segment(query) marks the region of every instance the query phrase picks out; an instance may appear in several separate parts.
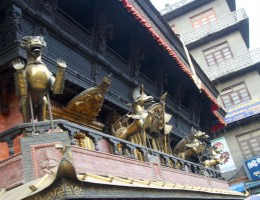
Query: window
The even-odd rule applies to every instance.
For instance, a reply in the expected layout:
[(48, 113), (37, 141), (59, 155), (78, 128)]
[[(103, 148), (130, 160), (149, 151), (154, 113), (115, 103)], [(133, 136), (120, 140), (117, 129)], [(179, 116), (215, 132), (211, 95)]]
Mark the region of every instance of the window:
[(237, 105), (246, 101), (250, 100), (251, 98), (248, 91), (246, 86), (245, 83), (240, 83), (238, 84), (237, 84), (228, 88), (222, 90), (221, 95), (221, 99), (225, 108), (228, 108)]
[(237, 136), (237, 139), (242, 153), (245, 159), (248, 159), (258, 155), (260, 155), (260, 130), (259, 130), (245, 134)]
[(233, 57), (231, 51), (227, 42), (223, 42), (210, 48), (203, 51), (203, 53), (209, 67), (218, 63), (225, 60), (230, 58)]
[(190, 16), (190, 20), (192, 24), (193, 28), (197, 28), (208, 23), (213, 21), (217, 18), (215, 13), (213, 9), (214, 8), (210, 8), (210, 9), (204, 11), (191, 17)]

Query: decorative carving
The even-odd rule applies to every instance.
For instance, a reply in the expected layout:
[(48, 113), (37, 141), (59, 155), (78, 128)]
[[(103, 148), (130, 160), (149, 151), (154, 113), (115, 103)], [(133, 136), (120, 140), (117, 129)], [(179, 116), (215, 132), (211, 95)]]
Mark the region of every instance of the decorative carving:
[[(51, 149), (44, 149), (43, 152), (41, 152), (38, 154), (42, 156), (41, 158), (42, 160), (39, 159), (40, 165), (42, 172), (46, 174), (50, 174), (52, 172), (49, 170), (57, 166), (59, 162), (58, 158), (57, 160), (58, 154), (55, 150)], [(40, 176), (42, 176), (41, 173)]]
[(88, 89), (82, 92), (78, 95), (73, 98), (67, 105), (68, 106), (60, 108), (56, 107), (53, 107), (52, 109), (54, 117), (65, 119), (85, 125), (99, 130), (102, 130), (104, 125), (96, 121), (95, 122), (96, 118), (101, 110), (104, 101), (104, 97), (109, 86), (111, 82), (111, 75), (105, 77), (99, 85)]
[(4, 45), (14, 41), (18, 38), (16, 38), (16, 33), (20, 34), (23, 32), (21, 24), (21, 19), (22, 19), (21, 15), (22, 15), (21, 9), (14, 5), (10, 5), (5, 11), (5, 16), (1, 27), (0, 28), (0, 32), (4, 33), (1, 36), (1, 44)]
[(197, 131), (195, 131), (195, 134), (192, 134), (188, 136), (188, 137), (181, 140), (176, 146), (173, 151), (175, 155), (180, 158), (185, 160), (193, 156), (196, 156), (206, 151), (207, 144), (205, 141), (205, 139), (209, 137), (205, 132)]
[(107, 40), (112, 40), (113, 32), (113, 25), (109, 24), (107, 17), (103, 14), (99, 14), (98, 17), (96, 29), (97, 42), (97, 46), (96, 48), (99, 53), (104, 54), (105, 51), (107, 46)]
[(155, 82), (156, 90), (156, 94), (160, 95), (161, 94), (162, 94), (163, 90), (164, 86), (163, 88), (164, 82), (165, 84), (168, 80), (167, 79), (167, 75), (165, 74), (164, 73), (162, 69), (158, 69)]
[(145, 56), (143, 52), (142, 53), (140, 47), (136, 46), (133, 46), (132, 49), (130, 59), (131, 72), (134, 77), (137, 77), (139, 75), (139, 71), (141, 67), (141, 63), (139, 63), (145, 59)]
[(184, 97), (184, 93), (182, 88), (181, 83), (180, 83), (176, 84), (176, 86), (174, 96), (176, 109), (179, 110), (180, 108), (180, 106), (182, 102)]
[(57, 143), (48, 143), (50, 144), (39, 145), (35, 145), (31, 147), (32, 149), (32, 153), (33, 163), (34, 167), (35, 175), (37, 178), (44, 176), (46, 174), (50, 174), (52, 169), (56, 167), (59, 163), (61, 159), (61, 156), (58, 150), (54, 148)]
[(24, 70), (25, 65), (22, 60), (18, 59), (14, 60), (12, 63), (16, 71), (15, 76), (17, 93), (21, 98), (20, 102), (21, 106), (21, 110), (24, 122), (30, 122), (32, 117), (30, 111), (30, 100), (32, 104), (33, 114), (37, 117), (38, 121), (46, 120), (46, 108), (47, 104), (46, 95), (52, 88), (53, 94), (61, 94), (63, 90), (65, 74), (66, 63), (61, 60), (57, 60), (58, 72), (57, 70), (56, 79), (54, 77), (43, 62), (41, 58), (41, 54), (42, 48), (46, 47), (46, 43), (42, 36), (27, 36), (22, 39), (21, 43), (21, 47), (25, 49), (27, 54), (27, 62), (26, 67)]
[(64, 182), (66, 183), (59, 183), (59, 182), (52, 187), (50, 188), (46, 191), (35, 194), (37, 195), (32, 195), (34, 196), (27, 198), (30, 200), (43, 200), (47, 199), (52, 200), (59, 199), (63, 199), (63, 198), (68, 196), (73, 197), (73, 196), (78, 197), (83, 197), (84, 195), (84, 191), (82, 185), (69, 181)]
[(57, 0), (41, 0), (40, 2), (40, 6), (39, 10), (41, 14), (42, 13), (44, 15), (50, 16), (57, 8)]
[(84, 133), (78, 132), (80, 133), (77, 133), (73, 136), (75, 137), (77, 141), (77, 145), (81, 147), (85, 148), (86, 146), (84, 142), (84, 140), (86, 136)]

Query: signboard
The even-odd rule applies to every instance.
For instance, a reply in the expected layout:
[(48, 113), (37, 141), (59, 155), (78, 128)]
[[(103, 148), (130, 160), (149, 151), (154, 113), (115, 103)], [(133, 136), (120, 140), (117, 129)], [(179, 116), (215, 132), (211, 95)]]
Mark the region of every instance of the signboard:
[(251, 100), (241, 104), (237, 106), (235, 106), (227, 110), (227, 113), (225, 118), (225, 122), (228, 124), (241, 119), (246, 118), (250, 116), (252, 116), (256, 114), (260, 113), (260, 98), (252, 100)]
[(235, 170), (236, 168), (236, 167), (230, 152), (228, 146), (224, 137), (220, 137), (222, 138), (218, 138), (211, 141), (211, 146), (214, 146), (221, 150), (219, 157), (221, 157), (221, 156), (226, 158), (223, 164), (220, 164), (218, 165), (221, 173), (223, 173)]
[(245, 186), (244, 182), (243, 182), (229, 186), (230, 189), (236, 191), (241, 192), (245, 192)]
[(258, 157), (254, 157), (250, 159), (243, 161), (245, 162), (244, 167), (247, 173), (248, 177), (251, 181), (255, 181), (260, 180), (260, 156), (256, 156)]

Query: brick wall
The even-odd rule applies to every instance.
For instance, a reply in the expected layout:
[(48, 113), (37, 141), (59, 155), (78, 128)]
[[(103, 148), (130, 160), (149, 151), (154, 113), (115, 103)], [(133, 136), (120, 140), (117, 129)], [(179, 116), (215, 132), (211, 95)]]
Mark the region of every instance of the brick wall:
[(102, 175), (108, 175), (120, 177), (129, 177), (133, 178), (138, 179), (152, 180), (156, 178), (150, 163), (146, 163), (135, 160), (122, 157), (101, 152), (94, 151), (88, 150), (78, 147), (73, 147), (72, 149), (73, 155), (73, 159), (77, 173), (90, 173)]
[(1, 170), (0, 177), (0, 188), (11, 188), (19, 185), (23, 183), (24, 180), (23, 173), (22, 158), (20, 154), (19, 155), (13, 156), (8, 159), (4, 161), (0, 162), (0, 172)]
[[(13, 92), (12, 92), (9, 97), (9, 113), (5, 115), (4, 116), (1, 112), (0, 115), (0, 136), (2, 132), (11, 128), (21, 123), (23, 123), (22, 116), (20, 112), (20, 108), (19, 97)], [(8, 146), (6, 142), (1, 142), (0, 145), (0, 160), (3, 160), (8, 158), (9, 156), (9, 150)], [(21, 152), (20, 143), (20, 138), (24, 136), (21, 135), (17, 137), (13, 140), (14, 154), (17, 154)]]
[(9, 101), (9, 113), (6, 115), (2, 115), (4, 114), (0, 113), (0, 133), (15, 126), (23, 122), (21, 113), (20, 112), (20, 108), (19, 97), (15, 95), (14, 91), (13, 93), (10, 94)]
[(74, 146), (72, 149), (74, 163), (77, 173), (90, 173), (102, 175), (107, 175), (121, 177), (139, 179), (159, 181), (165, 181), (177, 184), (191, 185), (195, 186), (204, 187), (208, 187), (225, 189), (229, 189), (227, 182), (191, 173), (187, 172), (166, 167), (162, 167), (156, 163), (151, 163), (130, 159), (120, 156), (113, 155), (101, 152), (93, 151)]

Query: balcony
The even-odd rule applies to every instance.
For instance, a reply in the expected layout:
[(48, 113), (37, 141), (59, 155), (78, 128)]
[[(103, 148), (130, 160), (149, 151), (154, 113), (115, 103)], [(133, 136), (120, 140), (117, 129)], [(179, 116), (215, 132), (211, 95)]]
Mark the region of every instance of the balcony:
[[(1, 133), (0, 138), (1, 144), (6, 143), (7, 153), (9, 152), (9, 156), (0, 162), (0, 168), (4, 166), (3, 163), (15, 157), (19, 157), (20, 153), (23, 155), (23, 142), (21, 142), (21, 152), (14, 151), (17, 147), (14, 142), (15, 138), (23, 136), (26, 141), (33, 139), (42, 140), (41, 144), (37, 141), (36, 143), (42, 145), (53, 142), (54, 141), (48, 141), (51, 137), (51, 135), (59, 134), (59, 142), (61, 136), (65, 134), (69, 141), (71, 147), (82, 150), (78, 152), (100, 152), (97, 154), (104, 154), (112, 156), (120, 157), (123, 159), (135, 160), (135, 162), (141, 162), (149, 164), (151, 155), (157, 157), (162, 167), (164, 167), (186, 173), (198, 176), (208, 176), (214, 179), (224, 180), (223, 179), (220, 172), (210, 168), (205, 168), (198, 164), (185, 160), (179, 158), (169, 154), (162, 152), (124, 140), (112, 136), (107, 134), (63, 120), (53, 120), (54, 130), (53, 134), (51, 130), (51, 125), (49, 121), (39, 122), (35, 122), (35, 133), (33, 133), (32, 123), (21, 124)], [(80, 145), (83, 137), (88, 139), (88, 144), (92, 144), (92, 145), (84, 147)], [(125, 148), (124, 152), (129, 152), (126, 154), (118, 151), (117, 145), (120, 144)], [(28, 145), (26, 142), (26, 152), (28, 149)], [(3, 181), (0, 185), (5, 184)], [(137, 155), (136, 152), (140, 152)], [(98, 172), (102, 174), (102, 171)]]
[[(55, 180), (61, 184), (66, 184), (65, 178), (70, 184), (72, 180), (80, 185), (82, 189), (81, 191), (86, 190), (82, 187), (85, 183), (87, 188), (101, 187), (105, 180), (105, 185), (102, 189), (103, 199), (105, 189), (112, 191), (110, 185), (123, 187), (128, 184), (127, 190), (134, 190), (135, 184), (133, 183), (138, 183), (138, 188), (154, 188), (154, 183), (158, 192), (160, 188), (163, 196), (166, 191), (180, 192), (177, 197), (182, 199), (184, 193), (189, 193), (185, 199), (189, 199), (193, 195), (200, 197), (207, 197), (213, 199), (240, 199), (244, 198), (242, 194), (230, 190), (226, 181), (224, 181), (219, 171), (209, 168), (205, 168), (198, 164), (178, 158), (174, 156), (126, 141), (98, 131), (63, 120), (54, 120), (51, 126), (50, 121), (36, 122), (34, 130), (31, 123), (22, 124), (5, 131), (0, 134), (0, 141), (10, 155), (6, 158), (0, 161), (0, 169), (2, 172), (0, 182), (0, 188), (5, 188), (0, 196), (1, 199), (8, 199), (3, 197), (15, 195), (17, 190), (27, 189), (27, 196), (35, 192), (34, 188), (41, 187), (40, 183), (48, 179), (49, 187)], [(20, 152), (17, 151), (17, 138), (20, 137)], [(117, 150), (120, 143), (125, 150), (121, 153)], [(63, 146), (67, 150), (62, 152), (57, 149), (57, 144), (59, 149)], [(87, 138), (86, 146), (82, 145)], [(96, 198), (99, 193), (94, 193)], [(52, 179), (56, 176), (60, 178)], [(70, 172), (73, 167), (73, 173)], [(111, 197), (111, 191), (108, 195)]]
[(239, 56), (233, 57), (227, 60), (221, 62), (208, 68), (202, 69), (212, 82), (213, 81), (217, 79), (227, 75), (234, 72), (244, 69), (253, 65), (260, 62), (260, 48), (253, 50)]
[(247, 16), (244, 10), (245, 9), (239, 9), (224, 16), (216, 20), (202, 26), (198, 28), (190, 30), (182, 34), (181, 35), (182, 39), (186, 45), (188, 45), (208, 36), (232, 26), (248, 18), (247, 17)]

